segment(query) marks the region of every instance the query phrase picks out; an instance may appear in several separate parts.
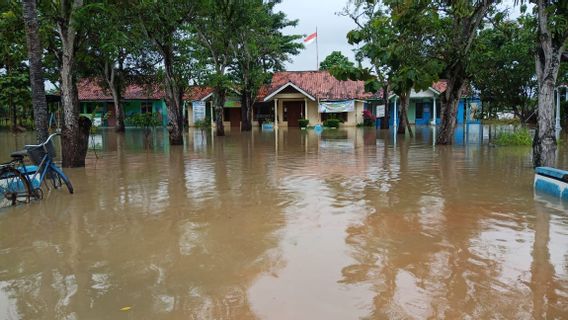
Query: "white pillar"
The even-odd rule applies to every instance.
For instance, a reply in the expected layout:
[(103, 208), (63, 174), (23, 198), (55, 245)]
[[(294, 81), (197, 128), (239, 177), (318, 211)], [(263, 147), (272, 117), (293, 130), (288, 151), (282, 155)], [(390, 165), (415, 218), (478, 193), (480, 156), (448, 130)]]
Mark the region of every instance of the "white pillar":
[(278, 99), (274, 99), (274, 126), (276, 127), (278, 123)]
[(433, 110), (432, 115), (433, 113), (433, 118), (431, 122), (432, 125), (436, 125), (436, 120), (437, 116), (436, 111), (436, 98), (437, 98), (434, 94), (433, 101), (433, 108), (432, 108)]
[(557, 92), (556, 110), (556, 130), (559, 131), (561, 130), (560, 119), (560, 87), (558, 87), (556, 91)]
[(305, 96), (304, 101), (304, 119), (308, 119), (308, 100)]
[[(394, 130), (396, 131), (397, 125), (397, 96), (394, 96), (394, 116), (393, 127), (396, 129)], [(396, 135), (396, 133), (395, 131), (395, 135)]]
[(211, 123), (211, 127), (213, 127), (213, 125), (215, 122), (214, 117), (215, 119), (214, 112), (213, 104), (214, 103), (210, 102), (210, 109), (211, 113), (210, 111), (211, 117), (210, 121)]

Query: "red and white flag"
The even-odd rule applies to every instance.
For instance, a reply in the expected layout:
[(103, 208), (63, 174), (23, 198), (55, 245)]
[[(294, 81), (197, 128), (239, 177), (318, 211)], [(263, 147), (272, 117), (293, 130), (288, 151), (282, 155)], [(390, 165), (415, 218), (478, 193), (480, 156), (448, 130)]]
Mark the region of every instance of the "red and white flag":
[(308, 45), (315, 41), (317, 37), (317, 31), (312, 34), (311, 34), (304, 39), (303, 41), (305, 45)]

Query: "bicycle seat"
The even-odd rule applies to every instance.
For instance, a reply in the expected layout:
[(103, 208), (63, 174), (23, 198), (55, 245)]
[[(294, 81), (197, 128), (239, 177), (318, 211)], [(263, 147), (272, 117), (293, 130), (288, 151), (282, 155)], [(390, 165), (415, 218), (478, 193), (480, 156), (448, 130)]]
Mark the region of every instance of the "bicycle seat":
[(28, 154), (26, 150), (20, 150), (18, 151), (12, 152), (10, 155), (13, 159), (18, 160), (20, 160), (24, 158)]

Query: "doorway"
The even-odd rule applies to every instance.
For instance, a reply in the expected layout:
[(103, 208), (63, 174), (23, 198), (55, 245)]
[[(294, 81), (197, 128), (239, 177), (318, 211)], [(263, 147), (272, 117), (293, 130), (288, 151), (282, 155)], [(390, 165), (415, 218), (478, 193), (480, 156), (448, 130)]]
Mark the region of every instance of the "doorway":
[(288, 127), (299, 127), (299, 122), (298, 120), (302, 118), (302, 113), (304, 101), (284, 101), (283, 108), (283, 120), (288, 122)]

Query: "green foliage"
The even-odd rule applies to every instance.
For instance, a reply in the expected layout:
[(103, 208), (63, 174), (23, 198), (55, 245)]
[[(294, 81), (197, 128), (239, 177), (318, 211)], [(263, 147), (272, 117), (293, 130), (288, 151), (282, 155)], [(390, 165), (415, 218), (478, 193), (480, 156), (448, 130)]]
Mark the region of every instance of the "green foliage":
[(275, 6), (280, 1), (245, 1), (234, 9), (238, 17), (235, 29), (230, 32), (229, 41), (233, 55), (230, 67), (230, 78), (237, 83), (237, 88), (242, 97), (242, 108), (246, 108), (250, 118), (252, 114), (252, 105), (261, 86), (269, 82), (273, 72), (283, 70), (285, 62), (289, 60), (289, 56), (298, 54), (303, 45), (296, 41), (302, 37), (298, 35), (286, 35), (281, 31), (285, 28), (296, 26), (298, 20), (288, 20), (284, 13), (275, 11)]
[(528, 129), (524, 128), (520, 128), (511, 132), (500, 132), (495, 139), (494, 142), (496, 145), (505, 146), (528, 146), (532, 145), (532, 137)]
[(138, 113), (131, 116), (126, 119), (128, 124), (137, 127), (142, 128), (146, 131), (153, 129), (158, 126), (161, 125), (161, 121), (159, 117), (158, 113), (153, 113), (147, 112), (149, 113)]
[(497, 112), (512, 112), (517, 116), (524, 120), (532, 115), (536, 103), (535, 98), (537, 87), (535, 64), (534, 60), (535, 50), (534, 42), (536, 30), (536, 22), (533, 16), (522, 16), (516, 21), (504, 20), (489, 28), (481, 31), (473, 46), (469, 64), (469, 72), (472, 77), (472, 84), (480, 93), (480, 97), (486, 107), (486, 117), (494, 118)]
[(211, 126), (211, 119), (210, 119), (206, 117), (204, 120), (199, 120), (195, 121), (194, 126), (197, 128), (210, 128)]
[(304, 128), (308, 127), (309, 123), (309, 119), (300, 119), (298, 120), (299, 126), (300, 128)]
[(328, 55), (320, 64), (320, 70), (330, 70), (332, 67), (344, 69), (348, 68), (352, 68), (354, 67), (354, 63), (350, 61), (347, 57), (342, 54), (341, 51), (334, 51)]
[(487, 125), (512, 125), (517, 126), (521, 124), (521, 122), (518, 118), (515, 118), (511, 119), (486, 119), (482, 120), (482, 124)]
[(329, 119), (328, 119), (323, 122), (323, 126), (325, 127), (332, 128), (339, 128), (341, 122), (339, 119), (331, 118)]
[[(352, 12), (346, 11), (345, 13), (354, 19), (359, 27), (349, 32), (347, 38), (349, 43), (360, 45), (355, 54), (360, 61), (364, 59), (369, 61), (374, 69), (349, 66), (333, 66), (330, 71), (336, 77), (341, 80), (349, 79), (365, 81), (365, 90), (376, 93), (382, 86), (387, 80), (393, 91), (399, 95), (405, 94), (412, 88), (419, 90), (428, 88), (438, 77), (443, 67), (441, 60), (433, 59), (430, 34), (423, 32), (416, 32), (408, 22), (410, 12), (418, 12), (420, 8), (420, 2), (411, 2), (406, 6), (402, 6), (396, 1), (384, 1), (383, 5), (373, 1), (369, 1), (356, 4)], [(411, 19), (428, 20), (430, 15), (426, 14), (426, 18), (416, 15)]]

